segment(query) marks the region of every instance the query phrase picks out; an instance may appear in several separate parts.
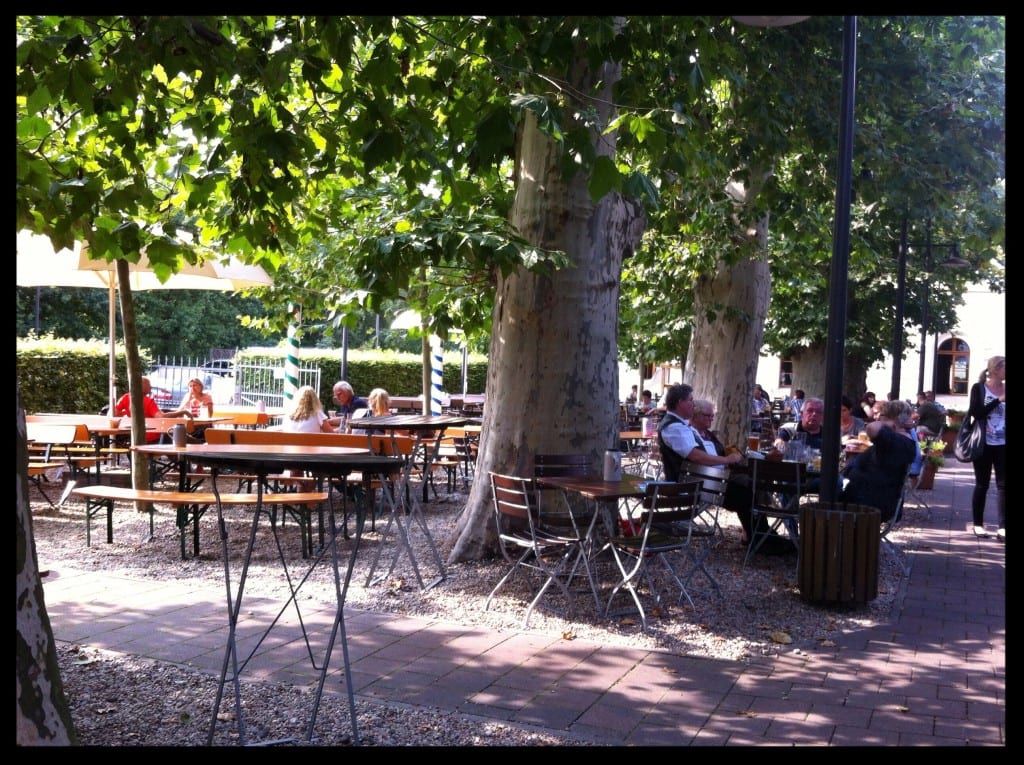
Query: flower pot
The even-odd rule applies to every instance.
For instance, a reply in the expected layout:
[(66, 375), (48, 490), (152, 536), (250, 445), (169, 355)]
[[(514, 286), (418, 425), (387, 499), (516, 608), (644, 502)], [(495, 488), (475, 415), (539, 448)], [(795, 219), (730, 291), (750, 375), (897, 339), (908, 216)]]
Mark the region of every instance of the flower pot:
[(953, 456), (955, 444), (959, 431), (946, 428), (943, 432), (941, 438), (945, 445), (942, 453), (946, 456)]
[(919, 482), (917, 488), (919, 490), (929, 490), (933, 489), (935, 476), (938, 470), (938, 466), (926, 460), (922, 468)]

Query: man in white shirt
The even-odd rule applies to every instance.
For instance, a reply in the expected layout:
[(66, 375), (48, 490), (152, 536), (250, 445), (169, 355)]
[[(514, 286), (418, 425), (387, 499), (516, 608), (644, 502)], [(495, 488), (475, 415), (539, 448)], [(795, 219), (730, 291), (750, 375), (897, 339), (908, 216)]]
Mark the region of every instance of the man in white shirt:
[(690, 419), (693, 415), (694, 405), (691, 385), (677, 384), (669, 388), (664, 398), (666, 411), (659, 425), (658, 434), (659, 443), (666, 479), (670, 481), (678, 481), (681, 463), (683, 459), (689, 460), (702, 465), (731, 465), (742, 461), (743, 456), (737, 452), (731, 455), (722, 455), (712, 454), (703, 448), (698, 448), (699, 435), (690, 423)]

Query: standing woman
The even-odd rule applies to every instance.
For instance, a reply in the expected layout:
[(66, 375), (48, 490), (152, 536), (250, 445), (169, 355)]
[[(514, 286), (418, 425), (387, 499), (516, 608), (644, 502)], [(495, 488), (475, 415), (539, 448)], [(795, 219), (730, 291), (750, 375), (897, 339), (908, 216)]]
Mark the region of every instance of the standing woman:
[(983, 537), (987, 536), (984, 526), (984, 510), (992, 472), (994, 467), (997, 491), (998, 524), (997, 539), (1005, 543), (1005, 480), (1006, 476), (1005, 399), (1005, 356), (992, 356), (977, 382), (971, 387), (969, 413), (972, 417), (985, 423), (986, 444), (983, 453), (973, 463), (975, 482), (972, 498), (972, 507), (975, 536)]

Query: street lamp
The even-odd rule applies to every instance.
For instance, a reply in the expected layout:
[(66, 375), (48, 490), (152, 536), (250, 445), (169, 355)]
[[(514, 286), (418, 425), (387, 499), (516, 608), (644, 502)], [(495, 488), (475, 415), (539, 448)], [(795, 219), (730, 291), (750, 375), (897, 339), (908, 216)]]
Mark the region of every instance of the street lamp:
[[(951, 243), (933, 243), (931, 239), (931, 220), (927, 222), (926, 235), (924, 270), (929, 276), (937, 268), (953, 268), (960, 269), (969, 267), (970, 263), (959, 257), (959, 243), (955, 241)], [(922, 301), (922, 316), (918, 382), (917, 392), (924, 390), (924, 372), (926, 356), (926, 344), (928, 331), (929, 311), (929, 291), (930, 277), (924, 283)], [(932, 260), (932, 248), (951, 247), (951, 256), (945, 261), (933, 267)]]
[[(899, 396), (901, 383), (900, 378), (903, 347), (903, 322), (906, 285), (907, 250), (912, 246), (923, 246), (919, 243), (911, 243), (907, 241), (907, 222), (904, 217), (899, 245), (897, 285), (897, 298), (892, 356), (893, 360), (891, 391)], [(959, 242), (935, 243), (931, 241), (931, 220), (926, 225), (925, 255), (923, 269), (925, 273), (929, 275), (939, 268), (968, 268), (971, 264), (959, 256)], [(922, 298), (921, 341), (920, 348), (917, 392), (924, 390), (924, 374), (929, 316), (929, 279), (926, 278), (923, 285)], [(951, 247), (951, 256), (944, 262), (933, 266), (932, 249)]]
[[(844, 355), (846, 339), (847, 285), (850, 238), (850, 224), (852, 185), (852, 161), (856, 83), (857, 15), (843, 16), (842, 55), (842, 76), (840, 98), (837, 175), (832, 257), (830, 273), (830, 292), (825, 369), (824, 403), (825, 407), (822, 428), (822, 464), (819, 499), (823, 504), (836, 501), (840, 444), (840, 417)], [(740, 16), (733, 19), (752, 26), (783, 26), (804, 21), (804, 16)]]

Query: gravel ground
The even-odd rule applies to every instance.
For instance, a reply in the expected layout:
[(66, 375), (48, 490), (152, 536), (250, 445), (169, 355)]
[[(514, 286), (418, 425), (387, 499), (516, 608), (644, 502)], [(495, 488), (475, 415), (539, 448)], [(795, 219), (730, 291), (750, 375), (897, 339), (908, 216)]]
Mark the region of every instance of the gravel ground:
[[(750, 657), (798, 650), (887, 620), (900, 586), (901, 572), (888, 555), (881, 556), (877, 599), (859, 607), (827, 609), (801, 601), (795, 577), (795, 556), (757, 557), (744, 567), (739, 525), (730, 512), (719, 515), (725, 538), (712, 553), (706, 565), (719, 584), (721, 596), (692, 590), (696, 613), (685, 603), (652, 610), (646, 634), (635, 615), (603, 620), (583, 606), (572, 621), (535, 610), (528, 629), (574, 639), (741, 662)], [(187, 667), (98, 650), (88, 646), (60, 644), (62, 680), (83, 745), (205, 746), (209, 714), (216, 693), (216, 679)], [(74, 499), (54, 511), (33, 490), (32, 513), (40, 570), (98, 568), (127, 576), (223, 583), (220, 545), (211, 516), (202, 519), (201, 556), (181, 561), (174, 511), (164, 507), (157, 512), (155, 540), (147, 543), (148, 515), (123, 507), (115, 508), (115, 544), (97, 542), (86, 548), (84, 506)], [(360, 553), (346, 603), (352, 608), (429, 617), (458, 624), (510, 631), (519, 630), (528, 600), (528, 585), (514, 577), (484, 610), (487, 594), (508, 568), (503, 559), (448, 565), (444, 582), (422, 593), (404, 557), (386, 582), (363, 587), (372, 555)], [(553, 731), (519, 727), (441, 710), (356, 700), (362, 744), (376, 746), (499, 746), (588, 744)], [(259, 741), (261, 732), (297, 726), (313, 688), (282, 688), (251, 682), (242, 688), (251, 737)], [(424, 517), (445, 558), (451, 533), (467, 496), (459, 490), (447, 495), (441, 480), (441, 496), (427, 504)], [(277, 573), (271, 534), (262, 526), (247, 583), (247, 593), (282, 596), (286, 592), (280, 576), (263, 576), (268, 566)], [(348, 705), (325, 695), (314, 745), (349, 744)], [(308, 596), (330, 602), (334, 592), (328, 567), (318, 567), (305, 586)], [(240, 528), (232, 534), (231, 560), (237, 560), (250, 523), (240, 508), (232, 511)], [(289, 560), (301, 559), (297, 530), (291, 521), (280, 536)], [(364, 535), (367, 554), (380, 539), (382, 524)], [(420, 562), (430, 559), (419, 535), (413, 535)], [(237, 743), (226, 725), (214, 744)], [(337, 737), (325, 729), (325, 720), (337, 720)], [(905, 545), (913, 541), (896, 533), (893, 539)], [(304, 732), (295, 728), (293, 735), (303, 739)], [(913, 529), (912, 517), (902, 528)]]

